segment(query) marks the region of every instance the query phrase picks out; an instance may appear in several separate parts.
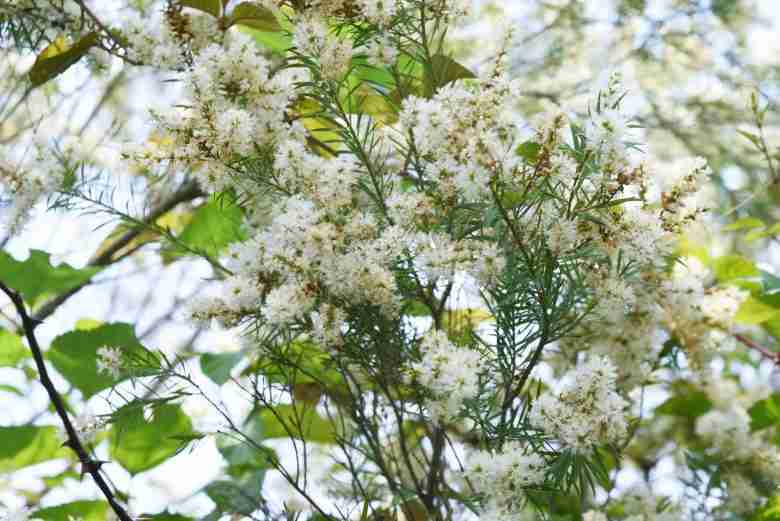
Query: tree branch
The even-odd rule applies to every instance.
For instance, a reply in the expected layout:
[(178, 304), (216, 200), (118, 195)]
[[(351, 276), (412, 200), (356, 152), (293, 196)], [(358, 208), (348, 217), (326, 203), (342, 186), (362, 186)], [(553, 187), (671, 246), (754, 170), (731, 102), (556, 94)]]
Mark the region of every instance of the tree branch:
[(70, 420), (61, 397), (50, 379), (44, 360), (43, 355), (33, 330), (40, 323), (27, 313), (24, 302), (20, 294), (0, 281), (0, 289), (9, 297), (22, 321), (22, 327), (39, 373), (41, 382), (46, 390), (53, 405), (64, 426), (67, 436), (67, 440), (64, 445), (70, 447), (77, 455), (82, 465), (83, 472), (89, 473), (100, 489), (109, 504), (121, 521), (134, 521), (117, 500), (108, 484), (100, 473), (100, 468), (104, 462), (94, 460), (83, 446)]
[(740, 334), (736, 334), (735, 338), (749, 348), (761, 354), (765, 358), (772, 361), (776, 366), (780, 366), (780, 352), (774, 352), (767, 348)]
[[(143, 222), (153, 223), (161, 216), (181, 203), (192, 200), (204, 194), (195, 182), (188, 182), (157, 207), (152, 210)], [(124, 248), (143, 232), (143, 226), (138, 226), (126, 232), (98, 254), (97, 253), (87, 262), (87, 267), (104, 267), (118, 261), (112, 257)], [(91, 283), (91, 279), (65, 292), (58, 295), (51, 300), (45, 303), (33, 317), (33, 322), (41, 322), (50, 316), (62, 304), (86, 286)]]

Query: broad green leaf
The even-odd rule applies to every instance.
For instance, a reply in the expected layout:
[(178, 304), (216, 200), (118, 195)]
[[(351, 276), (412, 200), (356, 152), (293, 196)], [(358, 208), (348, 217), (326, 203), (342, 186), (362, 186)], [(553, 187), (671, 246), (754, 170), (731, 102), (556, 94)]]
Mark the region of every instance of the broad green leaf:
[[(98, 326), (92, 329), (72, 331), (59, 336), (53, 340), (47, 356), (59, 373), (83, 394), (86, 399), (103, 390), (109, 388), (133, 374), (142, 374), (146, 370), (152, 371), (158, 367), (157, 358), (141, 344), (136, 337), (132, 325), (123, 323), (112, 323)], [(122, 359), (129, 369), (116, 379), (111, 375), (97, 370), (98, 350), (104, 346), (119, 348), (123, 353)]]
[(419, 300), (411, 300), (406, 302), (403, 308), (403, 313), (408, 316), (420, 317), (425, 316), (430, 316), (431, 314), (430, 308), (423, 302)]
[(244, 354), (240, 352), (222, 353), (205, 353), (200, 356), (200, 367), (204, 374), (217, 384), (221, 385), (227, 382), (230, 377), (230, 372), (235, 365), (243, 358)]
[(180, 5), (198, 10), (210, 14), (215, 17), (220, 17), (222, 8), (221, 0), (180, 0)]
[(272, 468), (278, 458), (273, 449), (260, 445), (263, 439), (262, 432), (262, 424), (259, 415), (254, 414), (249, 416), (242, 430), (254, 443), (244, 441), (238, 442), (233, 438), (225, 436), (217, 439), (217, 448), (228, 464), (227, 473), (235, 479), (245, 479), (249, 476), (258, 476), (257, 472)]
[(702, 415), (712, 408), (712, 404), (705, 393), (694, 389), (689, 385), (680, 383), (677, 387), (675, 394), (655, 409), (656, 414), (694, 418)]
[(229, 25), (237, 24), (251, 27), (260, 31), (271, 32), (281, 31), (282, 28), (273, 12), (267, 8), (257, 4), (246, 2), (242, 2), (234, 8), (229, 18)]
[(76, 501), (73, 502), (45, 508), (34, 511), (30, 518), (48, 521), (71, 521), (74, 519), (79, 519), (85, 521), (105, 521), (109, 507), (106, 501)]
[(775, 394), (763, 400), (756, 402), (749, 410), (751, 421), (751, 430), (755, 431), (763, 429), (780, 423), (780, 394)]
[(748, 521), (780, 521), (780, 495), (775, 495), (763, 506), (754, 512), (748, 519)]
[(758, 218), (752, 217), (746, 217), (740, 219), (722, 229), (728, 231), (749, 230), (764, 227), (764, 222)]
[[(181, 242), (196, 252), (203, 253), (215, 259), (223, 249), (230, 243), (244, 239), (245, 235), (241, 228), (243, 212), (233, 198), (226, 194), (211, 195), (207, 202), (195, 210), (192, 219), (184, 228), (177, 238)], [(174, 245), (163, 253), (163, 259), (169, 262), (180, 256), (188, 254), (186, 250), (176, 245)]]
[(17, 365), (21, 361), (29, 357), (30, 353), (23, 343), (21, 337), (7, 330), (0, 329), (0, 367), (8, 366), (12, 367)]
[(425, 93), (428, 97), (432, 96), (438, 88), (458, 79), (476, 78), (474, 73), (448, 56), (438, 54), (431, 58), (430, 70), (426, 74), (424, 79)]
[(541, 145), (533, 141), (526, 141), (517, 146), (516, 150), (517, 154), (524, 158), (529, 164), (535, 164), (538, 159), (539, 152), (541, 149)]
[(32, 306), (38, 303), (41, 298), (49, 295), (62, 293), (74, 288), (90, 280), (100, 269), (95, 267), (91, 268), (76, 269), (65, 263), (59, 265), (55, 267), (51, 265), (49, 253), (38, 250), (31, 250), (28, 258), (23, 261), (18, 261), (5, 252), (0, 250), (0, 280), (20, 293), (27, 305)]
[(293, 46), (292, 37), (286, 33), (280, 32), (266, 32), (257, 30), (250, 27), (241, 26), (240, 29), (251, 36), (260, 45), (272, 51), (277, 54), (282, 55)]
[(137, 402), (132, 402), (115, 412), (115, 420), (110, 433), (110, 456), (132, 474), (136, 474), (154, 467), (173, 456), (198, 435), (193, 431), (190, 418), (176, 404), (162, 404), (154, 407), (149, 422), (144, 418), (143, 406)]
[(313, 407), (308, 406), (283, 404), (276, 406), (272, 410), (267, 408), (260, 410), (259, 415), (262, 426), (262, 434), (265, 439), (284, 438), (292, 437), (313, 442), (326, 443), (333, 443), (336, 439), (336, 432), (332, 423), (327, 419), (320, 416)]
[[(257, 372), (261, 373), (273, 383), (321, 383), (328, 386), (343, 384), (343, 379), (341, 375), (331, 362), (331, 357), (314, 343), (302, 341), (296, 341), (279, 348), (281, 350), (272, 357), (262, 357), (243, 373)], [(278, 362), (279, 358), (285, 360), (286, 364), (282, 367)]]
[(54, 78), (66, 70), (82, 58), (89, 50), (93, 46), (98, 42), (98, 33), (92, 32), (78, 40), (73, 46), (68, 46), (62, 37), (56, 39), (53, 43), (46, 47), (38, 57), (28, 73), (29, 78), (33, 87), (39, 86)]
[(13, 471), (31, 465), (52, 459), (69, 457), (68, 449), (62, 447), (63, 440), (58, 429), (53, 426), (10, 426), (0, 428), (0, 473)]
[(712, 267), (719, 282), (726, 282), (745, 278), (756, 277), (760, 275), (760, 271), (751, 260), (741, 256), (735, 255), (728, 255), (714, 259)]
[(262, 506), (263, 499), (261, 495), (262, 477), (259, 477), (248, 483), (243, 484), (231, 481), (221, 480), (215, 481), (206, 486), (205, 491), (208, 496), (216, 505), (218, 510), (224, 513), (232, 513), (248, 515)]
[(754, 325), (763, 323), (773, 319), (780, 318), (780, 309), (772, 306), (754, 297), (750, 297), (742, 302), (733, 319), (739, 323), (749, 325)]

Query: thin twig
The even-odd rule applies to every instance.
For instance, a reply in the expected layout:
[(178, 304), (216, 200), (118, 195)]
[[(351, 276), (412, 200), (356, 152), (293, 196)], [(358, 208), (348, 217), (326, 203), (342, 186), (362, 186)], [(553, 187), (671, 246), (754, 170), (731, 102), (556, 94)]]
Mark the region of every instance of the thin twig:
[(740, 334), (736, 334), (735, 338), (743, 344), (749, 348), (761, 354), (765, 358), (772, 361), (775, 365), (780, 366), (780, 352), (774, 352), (767, 348)]
[(0, 289), (9, 297), (22, 321), (22, 326), (40, 376), (40, 381), (46, 390), (53, 405), (64, 426), (67, 436), (67, 440), (63, 445), (70, 447), (77, 455), (82, 465), (83, 472), (89, 473), (100, 489), (109, 504), (121, 521), (134, 521), (117, 500), (108, 484), (100, 473), (100, 468), (106, 462), (93, 460), (82, 444), (75, 429), (70, 420), (61, 397), (50, 379), (44, 360), (43, 355), (34, 332), (35, 327), (39, 324), (27, 313), (23, 299), (20, 294), (0, 281)]
[[(105, 267), (125, 257), (121, 255), (117, 260), (114, 256), (120, 252), (144, 231), (144, 227), (139, 225), (129, 230), (119, 237), (107, 247), (96, 253), (87, 263), (87, 267)], [(144, 220), (144, 223), (153, 223), (161, 216), (181, 203), (190, 201), (204, 194), (194, 182), (184, 184), (164, 202), (152, 210)], [(63, 303), (86, 286), (92, 283), (91, 279), (65, 292), (58, 295), (43, 305), (34, 316), (34, 322), (39, 322), (45, 320)]]

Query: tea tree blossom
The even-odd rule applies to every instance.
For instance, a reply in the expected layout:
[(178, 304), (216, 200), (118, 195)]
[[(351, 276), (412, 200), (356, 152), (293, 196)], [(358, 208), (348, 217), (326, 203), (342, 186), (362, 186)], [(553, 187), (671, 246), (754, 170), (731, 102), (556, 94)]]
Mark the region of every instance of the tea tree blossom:
[(432, 415), (435, 421), (446, 421), (457, 416), (465, 400), (475, 398), (479, 392), (479, 378), (483, 368), (482, 356), (479, 352), (454, 345), (443, 331), (431, 331), (421, 340), (420, 349), (423, 354), (422, 360), (412, 365), (416, 379), (433, 393), (434, 399), (430, 404)]
[(103, 346), (97, 350), (97, 370), (101, 373), (105, 373), (115, 379), (118, 379), (121, 374), (123, 369), (122, 354), (121, 349), (107, 346)]
[(579, 451), (587, 452), (594, 446), (620, 442), (626, 437), (628, 425), (627, 410), (628, 402), (616, 392), (617, 370), (607, 357), (603, 356), (590, 359), (564, 375), (558, 390), (545, 392), (535, 401), (529, 417), (533, 424), (558, 439), (564, 447)]

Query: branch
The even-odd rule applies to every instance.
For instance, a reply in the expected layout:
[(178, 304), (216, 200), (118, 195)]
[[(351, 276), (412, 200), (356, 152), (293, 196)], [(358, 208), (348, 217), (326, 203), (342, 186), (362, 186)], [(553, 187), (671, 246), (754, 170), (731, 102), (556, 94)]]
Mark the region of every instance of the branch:
[[(181, 203), (192, 200), (204, 194), (193, 181), (185, 184), (157, 207), (152, 210), (144, 220), (145, 223), (153, 223), (161, 216)], [(101, 251), (99, 255), (95, 255), (87, 262), (87, 267), (104, 267), (122, 259), (114, 259), (113, 256), (124, 248), (143, 232), (143, 227), (139, 226), (128, 231), (118, 238), (110, 245)], [(91, 279), (57, 296), (43, 305), (33, 318), (33, 322), (41, 322), (54, 313), (58, 307), (83, 288), (91, 283)]]
[(765, 358), (772, 361), (776, 366), (780, 366), (780, 352), (776, 352), (772, 351), (767, 348), (740, 334), (735, 334), (735, 338), (743, 344), (749, 348), (761, 354)]
[(68, 438), (64, 445), (70, 447), (77, 455), (82, 465), (83, 472), (89, 473), (102, 492), (107, 501), (121, 521), (134, 521), (116, 499), (113, 492), (100, 473), (100, 468), (104, 462), (93, 460), (82, 444), (75, 429), (70, 420), (61, 397), (49, 377), (42, 353), (33, 330), (40, 323), (28, 315), (21, 295), (0, 281), (0, 289), (9, 297), (22, 321), (22, 327), (39, 373), (41, 382), (46, 390), (53, 405), (64, 426)]

